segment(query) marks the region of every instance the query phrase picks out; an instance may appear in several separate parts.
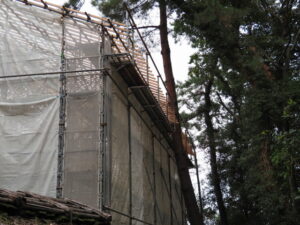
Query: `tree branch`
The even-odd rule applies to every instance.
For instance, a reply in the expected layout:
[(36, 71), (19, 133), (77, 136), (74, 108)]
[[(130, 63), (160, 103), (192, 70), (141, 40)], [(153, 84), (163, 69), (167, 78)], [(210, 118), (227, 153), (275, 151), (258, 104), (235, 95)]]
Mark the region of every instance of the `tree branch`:
[(221, 97), (219, 93), (217, 91), (216, 93), (217, 95), (220, 103), (228, 112), (230, 114), (234, 117), (234, 113), (226, 106)]
[(132, 29), (146, 29), (153, 28), (158, 29), (161, 27), (158, 25), (150, 25), (152, 26), (147, 26), (135, 27)]

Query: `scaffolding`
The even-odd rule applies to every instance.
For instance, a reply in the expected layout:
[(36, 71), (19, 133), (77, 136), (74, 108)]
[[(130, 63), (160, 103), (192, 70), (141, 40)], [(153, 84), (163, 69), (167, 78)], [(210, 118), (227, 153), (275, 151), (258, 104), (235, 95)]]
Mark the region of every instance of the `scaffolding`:
[[(0, 164), (5, 166), (0, 171), (0, 188), (22, 189), (57, 198), (68, 197), (112, 214), (112, 224), (144, 224), (155, 225), (176, 224), (181, 225), (186, 224), (185, 210), (170, 133), (172, 129), (171, 124), (176, 122), (174, 111), (167, 103), (168, 94), (163, 79), (156, 66), (150, 52), (137, 29), (135, 22), (130, 18), (130, 28), (123, 24), (108, 19), (69, 9), (41, 0), (0, 0), (0, 11), (3, 16), (0, 19), (0, 103), (0, 134), (1, 150), (7, 153), (0, 157)], [(137, 30), (137, 34), (141, 39), (143, 46), (136, 46), (129, 31)], [(149, 61), (153, 63), (157, 76), (153, 75), (149, 65)]]

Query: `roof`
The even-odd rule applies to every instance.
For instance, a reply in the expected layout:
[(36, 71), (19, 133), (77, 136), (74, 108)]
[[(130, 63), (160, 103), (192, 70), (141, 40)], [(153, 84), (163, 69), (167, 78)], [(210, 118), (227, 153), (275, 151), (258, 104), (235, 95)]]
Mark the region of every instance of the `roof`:
[[(79, 225), (88, 224), (93, 224), (106, 225), (110, 224), (111, 219), (111, 215), (108, 214), (78, 202), (68, 199), (60, 199), (42, 196), (40, 195), (27, 192), (18, 191), (16, 192), (0, 189), (0, 209), (1, 213), (6, 212), (7, 214), (7, 218), (11, 217), (15, 217), (22, 218), (26, 220), (29, 220), (33, 218), (37, 218), (54, 222), (58, 224), (81, 224)], [(1, 225), (3, 221), (0, 220)]]

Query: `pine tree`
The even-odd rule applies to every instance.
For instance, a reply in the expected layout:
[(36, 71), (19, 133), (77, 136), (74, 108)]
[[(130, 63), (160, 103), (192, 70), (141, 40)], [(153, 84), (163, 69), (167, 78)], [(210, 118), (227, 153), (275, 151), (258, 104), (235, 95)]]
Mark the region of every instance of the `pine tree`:
[[(185, 115), (200, 132), (199, 138), (204, 148), (209, 134), (208, 129), (203, 129), (203, 116), (208, 107), (204, 105), (205, 85), (208, 80), (207, 73), (214, 77), (211, 89), (211, 99), (217, 105), (209, 110), (214, 123), (218, 170), (221, 178), (220, 182), (227, 211), (229, 224), (297, 224), (299, 220), (299, 211), (297, 207), (299, 196), (299, 129), (299, 104), (300, 90), (299, 75), (300, 61), (299, 50), (300, 26), (299, 1), (275, 1), (271, 0), (257, 1), (238, 1), (232, 0), (226, 1), (216, 0), (212, 1), (204, 0), (195, 1), (171, 0), (178, 13), (178, 20), (176, 24), (176, 31), (189, 37), (194, 47), (200, 52), (192, 57), (192, 67), (188, 81), (179, 88), (185, 106), (191, 110)], [(215, 62), (215, 68), (213, 72), (209, 66), (207, 58)]]

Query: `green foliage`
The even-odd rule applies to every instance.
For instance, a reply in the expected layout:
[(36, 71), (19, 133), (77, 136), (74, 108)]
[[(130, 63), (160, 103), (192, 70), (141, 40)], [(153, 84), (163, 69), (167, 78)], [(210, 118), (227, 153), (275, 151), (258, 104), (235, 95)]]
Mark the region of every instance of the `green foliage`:
[(103, 1), (93, 0), (92, 3), (93, 5), (98, 7), (101, 12), (106, 16), (107, 16), (118, 21), (124, 21), (125, 19), (125, 15), (123, 3), (125, 1), (121, 0), (117, 0)]
[[(158, 0), (149, 0), (145, 1), (141, 0), (130, 0), (126, 1), (120, 0), (90, 0), (93, 6), (99, 9), (99, 10), (104, 16), (116, 21), (125, 23), (126, 25), (128, 22), (128, 15), (127, 11), (125, 7), (125, 2), (130, 12), (134, 19), (139, 19), (139, 24), (143, 24), (139, 27), (143, 27), (139, 31), (143, 38), (146, 42), (149, 48), (154, 48), (158, 46), (160, 42), (159, 41), (159, 37), (158, 30), (159, 32), (159, 27), (156, 20), (151, 14), (153, 11), (158, 9)], [(138, 42), (141, 37), (137, 36), (133, 38)], [(137, 35), (136, 31), (133, 31), (132, 35)]]
[(85, 0), (68, 0), (68, 2), (66, 2), (63, 6), (67, 8), (71, 8), (74, 9), (79, 10), (82, 5), (83, 5), (84, 1)]
[[(183, 34), (189, 38), (193, 46), (198, 49), (198, 53), (191, 57), (192, 67), (187, 81), (179, 85), (180, 102), (184, 109), (184, 117), (186, 122), (197, 130), (199, 146), (206, 150), (208, 146), (206, 128), (203, 117), (205, 111), (203, 90), (209, 78), (214, 76), (211, 98), (214, 105), (209, 113), (213, 117), (218, 155), (218, 165), (230, 224), (263, 224), (274, 224), (291, 225), (298, 224), (299, 220), (300, 156), (300, 72), (300, 50), (299, 35), (300, 26), (299, 1), (284, 1), (266, 0), (262, 1), (230, 0), (200, 0), (196, 1), (188, 0), (170, 0), (172, 5), (178, 14), (178, 19), (174, 25), (178, 36)], [(211, 198), (206, 207), (210, 208), (215, 200), (213, 194), (209, 191)], [(212, 218), (210, 213), (208, 217), (216, 223), (218, 219)]]
[(124, 22), (125, 22), (126, 18), (126, 14), (124, 6), (125, 1), (130, 8), (133, 15), (134, 13), (136, 16), (143, 17), (147, 17), (148, 15), (148, 11), (154, 7), (156, 1), (154, 0), (147, 1), (135, 0), (130, 0), (126, 1), (120, 0), (91, 0), (93, 5), (99, 8), (100, 11), (106, 16), (117, 21)]

